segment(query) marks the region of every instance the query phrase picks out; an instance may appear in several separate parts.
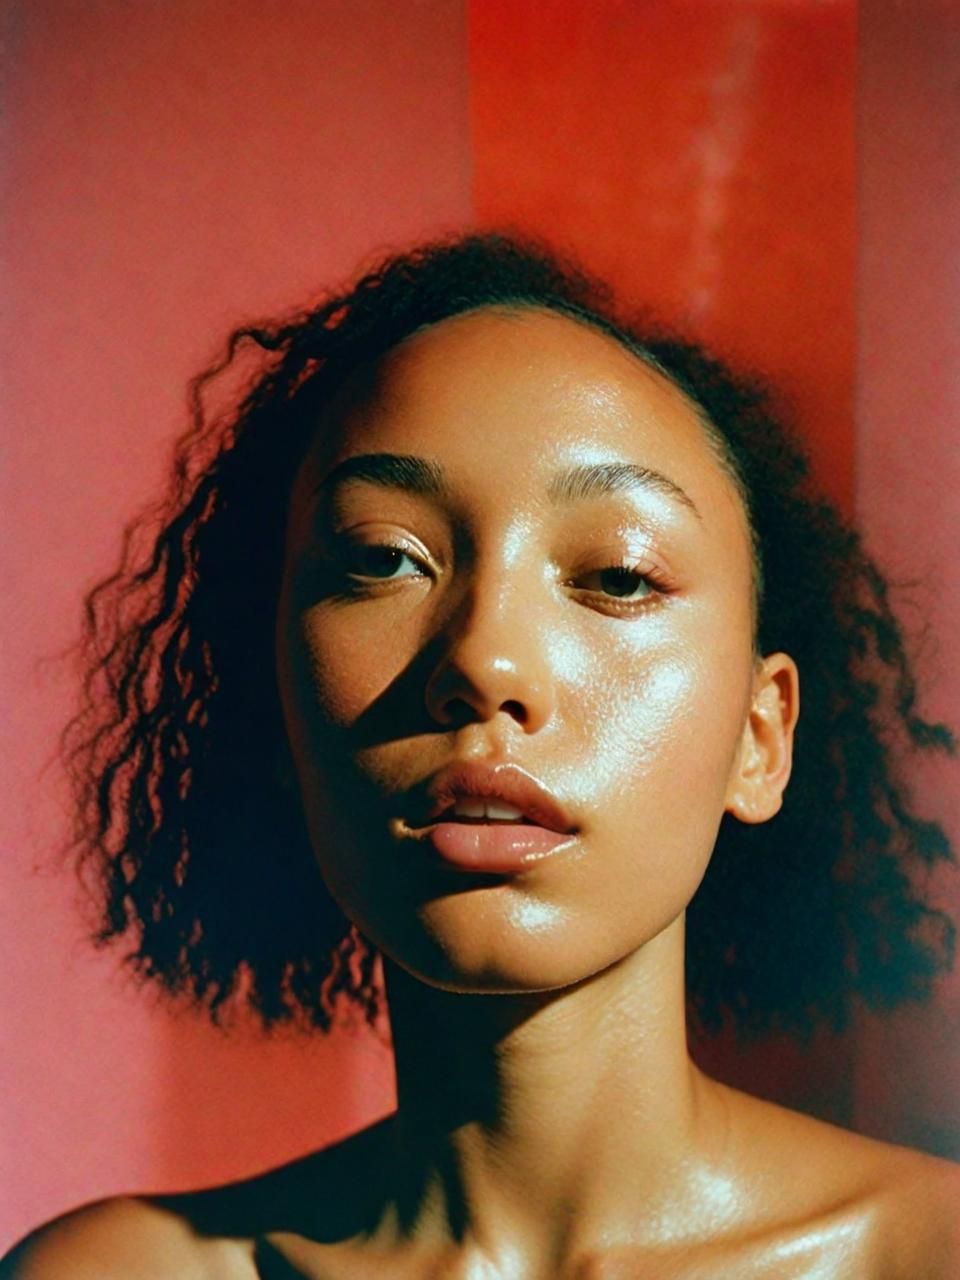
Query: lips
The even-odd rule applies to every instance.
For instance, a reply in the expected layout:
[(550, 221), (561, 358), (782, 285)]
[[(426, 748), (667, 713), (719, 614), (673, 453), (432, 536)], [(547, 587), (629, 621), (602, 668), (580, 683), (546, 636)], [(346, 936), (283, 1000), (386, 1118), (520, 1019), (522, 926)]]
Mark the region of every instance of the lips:
[(502, 803), (516, 808), (530, 824), (558, 833), (569, 834), (576, 830), (576, 826), (556, 798), (527, 772), (514, 764), (491, 766), (475, 762), (456, 762), (435, 773), (425, 786), (426, 810), (424, 817), (428, 823), (444, 817), (451, 821), (457, 820), (452, 811), (459, 800), (477, 800)]
[[(503, 763), (494, 766), (472, 762), (454, 762), (436, 773), (412, 793), (405, 818), (390, 821), (394, 838), (428, 854), (435, 864), (460, 872), (511, 875), (523, 873), (553, 855), (576, 844), (577, 825), (550, 791), (517, 764)], [(520, 817), (497, 816), (497, 806), (510, 806)], [(486, 804), (493, 806), (493, 814), (484, 818)]]

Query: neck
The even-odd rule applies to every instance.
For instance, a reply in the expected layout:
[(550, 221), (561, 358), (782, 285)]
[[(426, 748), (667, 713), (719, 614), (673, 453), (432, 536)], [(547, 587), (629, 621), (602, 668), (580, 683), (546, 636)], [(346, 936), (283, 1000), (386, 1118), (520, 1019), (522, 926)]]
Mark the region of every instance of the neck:
[(456, 1244), (494, 1259), (522, 1258), (529, 1274), (535, 1257), (549, 1275), (551, 1265), (617, 1239), (636, 1241), (638, 1214), (656, 1217), (658, 1204), (665, 1204), (718, 1135), (718, 1097), (688, 1057), (683, 984), (683, 918), (640, 950), (599, 974), (564, 990), (517, 995), (459, 994), (431, 988), (388, 962), (385, 968), (396, 1059), (398, 1110), (393, 1129), (397, 1182), (388, 1234), (427, 1243)]

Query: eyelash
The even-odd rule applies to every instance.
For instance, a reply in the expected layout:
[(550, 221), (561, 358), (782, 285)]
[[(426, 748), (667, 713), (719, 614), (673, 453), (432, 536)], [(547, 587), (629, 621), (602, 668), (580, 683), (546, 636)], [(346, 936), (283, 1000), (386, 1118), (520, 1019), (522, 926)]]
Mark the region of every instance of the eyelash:
[(662, 600), (668, 593), (665, 583), (649, 569), (643, 570), (635, 563), (628, 562), (604, 566), (590, 571), (590, 577), (613, 573), (629, 576), (647, 585), (647, 593), (634, 601), (617, 596), (610, 596), (598, 591), (594, 594), (602, 595), (603, 599), (616, 605), (620, 611), (635, 611), (639, 608), (648, 607)]
[[(348, 543), (341, 547), (338, 558), (348, 585), (362, 590), (372, 583), (381, 582), (398, 581), (397, 577), (387, 578), (372, 578), (352, 571), (348, 567), (351, 557), (356, 557), (363, 553), (376, 552), (391, 552), (404, 556), (422, 568), (421, 561), (406, 547), (390, 543)], [(403, 576), (427, 576), (424, 572), (417, 575), (400, 575)]]
[[(635, 612), (661, 602), (671, 593), (671, 587), (656, 571), (643, 567), (637, 562), (628, 560), (620, 563), (600, 566), (583, 576), (596, 577), (611, 573), (630, 575), (650, 589), (636, 601), (594, 591), (588, 593), (600, 597), (619, 612)], [(339, 557), (344, 581), (348, 594), (361, 595), (376, 591), (378, 583), (394, 582), (406, 577), (425, 577), (429, 574), (424, 572), (379, 578), (358, 573), (348, 567), (349, 556), (365, 552), (392, 552), (406, 557), (420, 569), (424, 568), (418, 557), (406, 547), (388, 542), (380, 543), (349, 544), (341, 549)]]

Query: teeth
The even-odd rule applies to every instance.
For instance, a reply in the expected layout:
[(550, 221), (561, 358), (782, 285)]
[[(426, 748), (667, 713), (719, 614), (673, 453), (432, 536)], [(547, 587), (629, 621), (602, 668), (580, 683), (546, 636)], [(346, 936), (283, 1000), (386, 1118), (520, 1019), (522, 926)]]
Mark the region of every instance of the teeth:
[(473, 799), (469, 800), (462, 800), (455, 803), (453, 811), (456, 816), (481, 818), (486, 816), (486, 806), (485, 802), (479, 799)]
[(481, 818), (511, 820), (515, 821), (523, 818), (523, 811), (502, 802), (489, 801), (477, 798), (459, 800), (454, 806), (453, 812), (458, 816), (473, 818)]
[(517, 808), (503, 803), (489, 802), (485, 804), (487, 818), (517, 820), (524, 818), (523, 812)]

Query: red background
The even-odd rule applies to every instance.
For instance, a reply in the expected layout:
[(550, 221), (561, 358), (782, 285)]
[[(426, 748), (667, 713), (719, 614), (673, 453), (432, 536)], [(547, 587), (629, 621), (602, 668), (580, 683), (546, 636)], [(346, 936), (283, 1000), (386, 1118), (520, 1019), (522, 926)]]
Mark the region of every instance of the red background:
[[(4, 9), (7, 184), (5, 353), (3, 826), (4, 860), (0, 964), (6, 1047), (0, 1066), (0, 1248), (40, 1218), (106, 1192), (194, 1185), (249, 1173), (350, 1131), (392, 1107), (388, 1056), (369, 1038), (219, 1035), (192, 1015), (173, 1015), (85, 945), (69, 877), (33, 871), (65, 832), (63, 784), (47, 763), (70, 704), (70, 673), (44, 659), (71, 639), (82, 590), (112, 562), (121, 523), (154, 490), (183, 412), (183, 386), (234, 323), (299, 301), (376, 250), (480, 222), (535, 230), (570, 248), (660, 315), (770, 376), (807, 434), (824, 488), (861, 516), (877, 553), (898, 575), (927, 582), (915, 594), (938, 642), (924, 650), (929, 712), (958, 719), (960, 582), (950, 535), (960, 474), (957, 446), (960, 210), (960, 18), (949, 0), (927, 0), (911, 13), (877, 0), (861, 5), (859, 39), (853, 0), (471, 0), (292, 1), (279, 8), (248, 0), (18, 0)], [(730, 1078), (876, 1133), (958, 1154), (958, 983), (947, 983), (933, 1008), (879, 1024), (868, 1019), (840, 1045), (820, 1044), (807, 1054), (780, 1044), (743, 1056), (725, 1044), (702, 1049)], [(955, 768), (918, 773), (917, 789), (960, 837)]]

